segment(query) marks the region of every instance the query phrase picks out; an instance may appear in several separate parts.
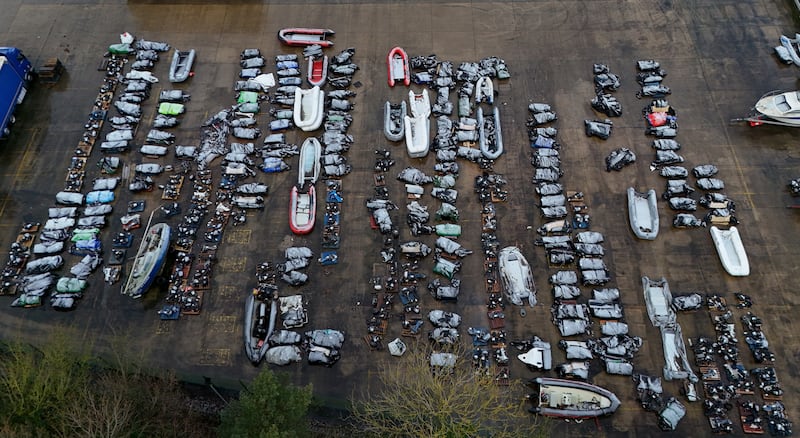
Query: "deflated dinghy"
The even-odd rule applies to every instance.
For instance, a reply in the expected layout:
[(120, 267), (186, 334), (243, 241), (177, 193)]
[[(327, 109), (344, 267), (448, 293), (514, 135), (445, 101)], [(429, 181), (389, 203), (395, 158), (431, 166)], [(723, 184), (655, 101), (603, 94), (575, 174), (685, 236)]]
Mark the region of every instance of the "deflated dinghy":
[(740, 236), (737, 227), (733, 226), (727, 230), (723, 230), (713, 225), (710, 230), (712, 238), (721, 262), (725, 270), (732, 276), (748, 276), (750, 272), (749, 262)]
[(629, 218), (631, 227), (634, 233), (638, 238), (646, 240), (654, 240), (657, 236), (659, 229), (659, 218), (657, 208), (657, 199), (655, 190), (651, 189), (646, 193), (640, 193), (630, 186), (627, 191)]

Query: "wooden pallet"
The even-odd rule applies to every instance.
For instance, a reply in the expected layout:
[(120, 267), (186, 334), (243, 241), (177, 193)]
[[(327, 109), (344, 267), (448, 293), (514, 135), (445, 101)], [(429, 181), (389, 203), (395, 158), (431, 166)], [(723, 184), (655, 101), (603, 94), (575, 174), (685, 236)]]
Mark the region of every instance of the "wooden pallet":
[(770, 394), (766, 393), (762, 391), (762, 398), (766, 401), (779, 401), (783, 400), (783, 396), (777, 396)]
[(494, 203), (500, 203), (508, 201), (506, 200), (508, 199), (500, 198), (496, 197), (494, 191), (492, 191), (491, 197), (491, 201)]
[(184, 310), (182, 306), (181, 313), (184, 315), (199, 315), (201, 312), (203, 300), (204, 290), (198, 289), (194, 289), (198, 301), (198, 305), (196, 310)]
[(508, 366), (497, 366), (496, 368), (495, 375), (494, 379), (496, 384), (500, 386), (510, 386), (510, 372)]
[(373, 335), (385, 335), (386, 330), (388, 327), (388, 320), (384, 319), (383, 319), (377, 324), (379, 325), (371, 325), (370, 328), (371, 329), (370, 334)]
[(58, 58), (48, 58), (45, 62), (37, 71), (38, 78), (41, 83), (46, 86), (52, 86), (56, 84), (65, 71), (64, 66)]
[(80, 156), (87, 157), (91, 154), (93, 147), (91, 143), (80, 141), (77, 146), (75, 152), (76, 156)]
[(23, 225), (15, 240), (18, 245), (28, 250), (32, 247), (36, 234), (40, 228), (40, 224), (36, 223), (31, 223)]
[(505, 324), (505, 320), (504, 313), (495, 309), (494, 311), (486, 312), (489, 320), (489, 325), (490, 329), (495, 330), (504, 328)]
[(165, 186), (161, 199), (164, 200), (176, 200), (180, 198), (181, 191), (185, 178), (182, 174), (177, 177), (177, 183), (173, 185), (175, 190), (175, 195), (170, 197), (167, 193), (167, 189), (172, 185), (169, 184)]
[(717, 381), (721, 380), (721, 375), (719, 369), (716, 365), (710, 365), (706, 366), (700, 366), (699, 368), (701, 375), (702, 381)]

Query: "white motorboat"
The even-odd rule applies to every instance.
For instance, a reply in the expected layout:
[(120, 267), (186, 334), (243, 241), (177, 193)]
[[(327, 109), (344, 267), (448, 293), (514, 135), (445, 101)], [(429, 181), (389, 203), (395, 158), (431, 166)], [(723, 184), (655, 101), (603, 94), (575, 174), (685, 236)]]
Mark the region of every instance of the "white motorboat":
[(537, 302), (536, 297), (536, 291), (529, 263), (518, 248), (513, 246), (502, 248), (498, 255), (498, 266), (501, 279), (505, 293), (511, 302), (516, 305), (523, 305), (523, 299), (528, 299), (530, 306), (534, 306)]
[(659, 217), (657, 209), (657, 199), (655, 190), (651, 189), (644, 193), (637, 192), (634, 188), (630, 187), (627, 191), (628, 208), (630, 225), (634, 233), (638, 238), (646, 240), (655, 240), (658, 234), (659, 228)]
[(534, 403), (534, 407), (530, 408), (531, 412), (541, 415), (553, 417), (575, 419), (592, 418), (611, 414), (619, 408), (621, 402), (616, 395), (607, 389), (584, 382), (540, 377), (534, 380), (539, 389), (537, 394), (531, 394), (530, 398)]
[(786, 126), (800, 126), (800, 89), (795, 91), (781, 92), (775, 91), (768, 93), (760, 98), (755, 105), (754, 110), (757, 121), (749, 120), (752, 123), (759, 123), (776, 124)]
[(318, 129), (321, 125), (324, 118), (324, 92), (317, 86), (310, 89), (302, 89), (298, 87), (295, 91), (295, 95), (293, 113), (294, 124), (302, 130), (307, 132)]
[(320, 171), (320, 159), (322, 147), (318, 139), (314, 137), (309, 137), (302, 144), (299, 156), (298, 181), (298, 185), (302, 186), (306, 183), (313, 185), (318, 179)]
[(404, 116), (404, 127), (406, 144), (409, 157), (414, 158), (423, 158), (429, 153), (429, 141), (430, 121), (428, 117), (414, 117)]
[(732, 276), (748, 276), (750, 272), (749, 262), (739, 233), (737, 227), (733, 226), (726, 230), (722, 230), (715, 226), (711, 226), (710, 230), (712, 238), (721, 262), (725, 270)]

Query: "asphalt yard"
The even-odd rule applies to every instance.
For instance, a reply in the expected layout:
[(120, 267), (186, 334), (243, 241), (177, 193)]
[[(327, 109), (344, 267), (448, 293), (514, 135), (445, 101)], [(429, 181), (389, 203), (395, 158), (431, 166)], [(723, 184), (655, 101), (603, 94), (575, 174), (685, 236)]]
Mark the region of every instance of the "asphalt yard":
[[(103, 79), (103, 54), (122, 32), (197, 53), (193, 77), (181, 85), (167, 82), (171, 53), (163, 53), (152, 71), (160, 80), (150, 94), (173, 88), (192, 95), (177, 127), (170, 129), (179, 145), (199, 144), (203, 121), (235, 103), (240, 53), (245, 48), (259, 48), (267, 60), (265, 71), (274, 71), (273, 56), (302, 50), (281, 45), (275, 35), (282, 27), (318, 27), (335, 29), (334, 47), (324, 50), (329, 57), (355, 47), (351, 125), (347, 133), (355, 140), (345, 156), (353, 171), (342, 177), (339, 264), (324, 266), (315, 261), (322, 249), (321, 202), (316, 230), (305, 236), (292, 235), (288, 222), (289, 193), (296, 180), (297, 157), (286, 159), (293, 169), (280, 173), (257, 173), (246, 181), (269, 185), (263, 210), (247, 210), (245, 224), (225, 226), (199, 314), (164, 322), (158, 315), (167, 294), (165, 282), (160, 282), (138, 301), (119, 294), (121, 283), (107, 284), (99, 270), (90, 277), (88, 289), (73, 312), (56, 312), (48, 305), (27, 309), (9, 307), (14, 297), (0, 297), (0, 337), (38, 342), (57, 327), (70, 326), (102, 352), (121, 342), (156, 367), (171, 367), (188, 379), (234, 387), (257, 374), (242, 349), (243, 301), (256, 284), (255, 269), (263, 262), (281, 263), (287, 246), (308, 246), (314, 253), (306, 285), (294, 288), (279, 281), (279, 295), (303, 294), (310, 320), (302, 330), (333, 327), (348, 334), (341, 360), (331, 368), (294, 364), (284, 368), (297, 383), (313, 383), (316, 394), (329, 399), (345, 398), (368, 379), (376, 361), (394, 360), (385, 349), (374, 352), (363, 339), (373, 310), (373, 277), (388, 275), (380, 254), (386, 237), (372, 227), (366, 201), (375, 197), (375, 150), (388, 149), (396, 163), (384, 174), (387, 197), (400, 208), (389, 213), (399, 230), (398, 243), (417, 239), (434, 248), (435, 236), (412, 237), (405, 219), (410, 200), (396, 175), (408, 165), (434, 176), (435, 156), (411, 160), (402, 143), (390, 143), (383, 135), (384, 101), (400, 102), (423, 85), (387, 87), (386, 55), (393, 46), (402, 46), (411, 57), (432, 55), (455, 66), (493, 56), (503, 59), (512, 77), (494, 82), (506, 152), (491, 167), (507, 181), (505, 199), (495, 203), (499, 247), (516, 245), (530, 263), (538, 290), (538, 305), (522, 314), (516, 306), (506, 306), (504, 326), (508, 341), (538, 336), (552, 344), (555, 364), (566, 359), (556, 345), (562, 337), (550, 317), (554, 299), (547, 279), (562, 268), (550, 265), (544, 249), (535, 245), (536, 229), (545, 223), (531, 179), (534, 175), (526, 123), (531, 102), (548, 103), (557, 115), (556, 126), (564, 190), (582, 192), (592, 231), (601, 232), (611, 287), (619, 288), (625, 323), (644, 342), (632, 362), (636, 373), (661, 376), (664, 363), (661, 336), (648, 319), (640, 278), (667, 278), (673, 293), (721, 294), (728, 301), (744, 368), (759, 368), (746, 345), (740, 318), (749, 310), (761, 318), (780, 384), (787, 395), (800, 391), (795, 361), (798, 354), (795, 287), (798, 223), (786, 185), (797, 173), (797, 132), (791, 128), (730, 124), (769, 90), (796, 88), (798, 67), (781, 65), (772, 52), (781, 34), (794, 35), (796, 12), (788, 2), (697, 1), (428, 3), (424, 2), (275, 2), (231, 4), (92, 1), (71, 4), (43, 1), (8, 1), (0, 18), (0, 45), (20, 47), (37, 67), (57, 56), (67, 69), (56, 85), (34, 87), (20, 111), (12, 134), (0, 149), (0, 246), (9, 248), (24, 222), (44, 222), (61, 189)], [(652, 99), (637, 99), (636, 60), (655, 59), (667, 73), (668, 99), (676, 114), (684, 168), (714, 163), (735, 211), (752, 272), (746, 277), (733, 277), (724, 272), (707, 228), (673, 229), (673, 211), (659, 198), (660, 230), (654, 242), (635, 238), (627, 221), (626, 188), (664, 190), (665, 179), (649, 167), (655, 153), (641, 111)], [(467, 327), (488, 327), (484, 256), (481, 251), (482, 203), (472, 187), (485, 169), (459, 158), (456, 201), (462, 233), (456, 242), (475, 253), (462, 259), (458, 303), (437, 303), (423, 287), (435, 275), (431, 255), (419, 262), (421, 315), (436, 308), (461, 314), (461, 340), (468, 344)], [(630, 436), (650, 436), (656, 428), (656, 417), (639, 407), (631, 378), (607, 374), (595, 359), (590, 380), (615, 392), (623, 402), (618, 412), (600, 422), (562, 425), (572, 435)], [(112, 214), (101, 234), (106, 258), (129, 201), (145, 200), (144, 218), (162, 221), (163, 190), (171, 172), (156, 176), (154, 191), (130, 193), (134, 165), (151, 162), (182, 168), (172, 153), (157, 159), (143, 157), (136, 148), (119, 156), (123, 163)], [(624, 109), (607, 141), (585, 135), (584, 120), (606, 118), (592, 109), (594, 63), (606, 64), (622, 84), (613, 94)], [(677, 314), (687, 343), (702, 336), (716, 338), (711, 312), (704, 308)], [(688, 411), (677, 432), (692, 435), (712, 432), (699, 403), (685, 403)], [(606, 172), (604, 158), (614, 149), (624, 147), (636, 153), (637, 161), (618, 172)], [(388, 316), (382, 344), (402, 335), (403, 310), (397, 299)], [(516, 385), (542, 374), (529, 371), (508, 348), (510, 381)], [(87, 159), (84, 192), (101, 173), (96, 164), (104, 155), (95, 147)], [(143, 126), (149, 127), (156, 115), (156, 97), (143, 102)], [(428, 184), (419, 202), (433, 214), (440, 206)], [(187, 211), (193, 191), (188, 174), (177, 201)], [(257, 125), (268, 135), (269, 105), (263, 102)], [(752, 308), (736, 309), (735, 291), (752, 296)], [(664, 382), (665, 392), (682, 400), (680, 382)], [(790, 419), (800, 418), (800, 408), (786, 396), (786, 411)], [(287, 132), (287, 141), (300, 145), (307, 134), (295, 129)], [(729, 413), (735, 434), (743, 433), (735, 405)], [(218, 161), (209, 166), (215, 185), (221, 181)], [(133, 144), (142, 145), (148, 129), (138, 129)], [(64, 273), (80, 258), (66, 253)], [(589, 298), (592, 287), (582, 287), (581, 303)], [(600, 319), (592, 318), (594, 336), (600, 332)], [(417, 342), (423, 342), (431, 326), (426, 323)], [(143, 233), (139, 228), (127, 265)], [(759, 390), (747, 398), (763, 403)], [(457, 91), (449, 95), (457, 111)], [(180, 216), (163, 220), (177, 226)]]

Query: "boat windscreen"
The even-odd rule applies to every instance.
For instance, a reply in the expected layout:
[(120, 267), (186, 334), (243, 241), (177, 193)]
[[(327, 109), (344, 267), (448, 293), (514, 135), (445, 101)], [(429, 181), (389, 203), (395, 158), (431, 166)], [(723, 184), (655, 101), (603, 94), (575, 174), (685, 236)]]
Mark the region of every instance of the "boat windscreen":
[(785, 96), (783, 95), (778, 95), (775, 99), (775, 105), (777, 109), (784, 113), (789, 111), (792, 109), (788, 102), (787, 101)]

